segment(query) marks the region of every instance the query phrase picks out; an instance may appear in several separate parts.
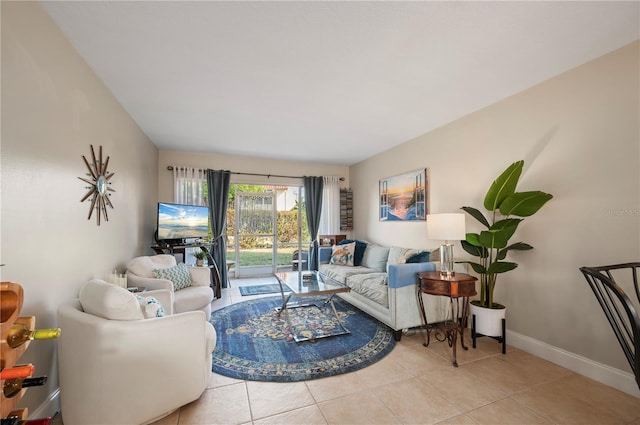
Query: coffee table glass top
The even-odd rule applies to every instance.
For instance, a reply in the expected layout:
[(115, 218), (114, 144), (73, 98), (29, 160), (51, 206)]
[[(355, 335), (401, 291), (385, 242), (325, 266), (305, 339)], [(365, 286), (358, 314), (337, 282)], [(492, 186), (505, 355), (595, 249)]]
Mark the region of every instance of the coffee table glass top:
[[(341, 320), (337, 312), (332, 298), (338, 293), (349, 292), (350, 288), (316, 271), (298, 271), (296, 272), (276, 273), (276, 277), (280, 286), (282, 301), (282, 306), (276, 309), (279, 315), (284, 312), (288, 327), (296, 342), (301, 342), (313, 339), (325, 338), (332, 336), (342, 335), (350, 333)], [(314, 306), (318, 308), (330, 307), (334, 317), (341, 329), (325, 333), (320, 336), (309, 337), (308, 335), (299, 335), (292, 323), (289, 314), (289, 310), (295, 308), (304, 308)], [(293, 292), (287, 291), (285, 296), (284, 285), (286, 284)], [(296, 302), (290, 303), (293, 298)]]
[(316, 271), (297, 271), (295, 272), (276, 273), (276, 276), (279, 281), (285, 284), (299, 297), (349, 292), (350, 288), (338, 282), (323, 274)]

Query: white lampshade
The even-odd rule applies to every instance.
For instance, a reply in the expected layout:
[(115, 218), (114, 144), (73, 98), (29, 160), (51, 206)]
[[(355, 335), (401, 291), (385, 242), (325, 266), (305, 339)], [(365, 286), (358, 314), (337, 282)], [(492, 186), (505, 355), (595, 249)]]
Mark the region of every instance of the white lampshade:
[(447, 241), (462, 240), (466, 239), (465, 222), (465, 214), (459, 213), (442, 213), (440, 214), (428, 214), (426, 219), (427, 225), (427, 238), (433, 240), (443, 240)]

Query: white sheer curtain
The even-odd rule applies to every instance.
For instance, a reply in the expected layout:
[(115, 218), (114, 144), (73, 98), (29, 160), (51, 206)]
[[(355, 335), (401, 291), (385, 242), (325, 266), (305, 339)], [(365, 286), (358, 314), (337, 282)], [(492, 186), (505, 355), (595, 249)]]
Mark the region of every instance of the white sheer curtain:
[(322, 211), (320, 225), (318, 235), (329, 235), (340, 234), (340, 196), (339, 177), (329, 176), (323, 176), (323, 192)]
[(206, 170), (189, 167), (173, 166), (174, 184), (174, 202), (181, 204), (196, 205), (205, 205), (205, 201), (203, 187), (206, 180)]

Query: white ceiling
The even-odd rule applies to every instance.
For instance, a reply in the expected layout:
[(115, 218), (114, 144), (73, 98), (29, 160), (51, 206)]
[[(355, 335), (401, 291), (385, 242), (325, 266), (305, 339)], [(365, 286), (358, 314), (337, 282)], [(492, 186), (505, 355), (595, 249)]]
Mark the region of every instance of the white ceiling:
[(52, 1), (41, 3), (67, 37), (157, 147), (161, 149), (288, 159), (350, 165), (404, 142), (640, 38), (640, 2), (395, 2), (320, 2), (106, 1)]

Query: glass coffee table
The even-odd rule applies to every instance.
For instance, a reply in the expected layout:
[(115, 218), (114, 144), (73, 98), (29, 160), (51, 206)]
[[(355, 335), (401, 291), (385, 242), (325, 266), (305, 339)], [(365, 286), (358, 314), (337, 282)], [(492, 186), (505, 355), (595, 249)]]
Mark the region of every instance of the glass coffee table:
[[(341, 293), (350, 292), (350, 288), (317, 271), (299, 271), (295, 272), (276, 273), (275, 276), (279, 284), (282, 298), (282, 306), (276, 309), (279, 316), (283, 311), (289, 328), (296, 342), (308, 341), (326, 337), (341, 335), (350, 333), (339, 317), (332, 299), (336, 294)], [(321, 336), (316, 336), (309, 338), (296, 334), (290, 319), (288, 309), (309, 307), (314, 306), (320, 308), (324, 308), (330, 306), (334, 316), (338, 323), (341, 330), (332, 332)], [(285, 295), (284, 285), (288, 286), (292, 291)]]

